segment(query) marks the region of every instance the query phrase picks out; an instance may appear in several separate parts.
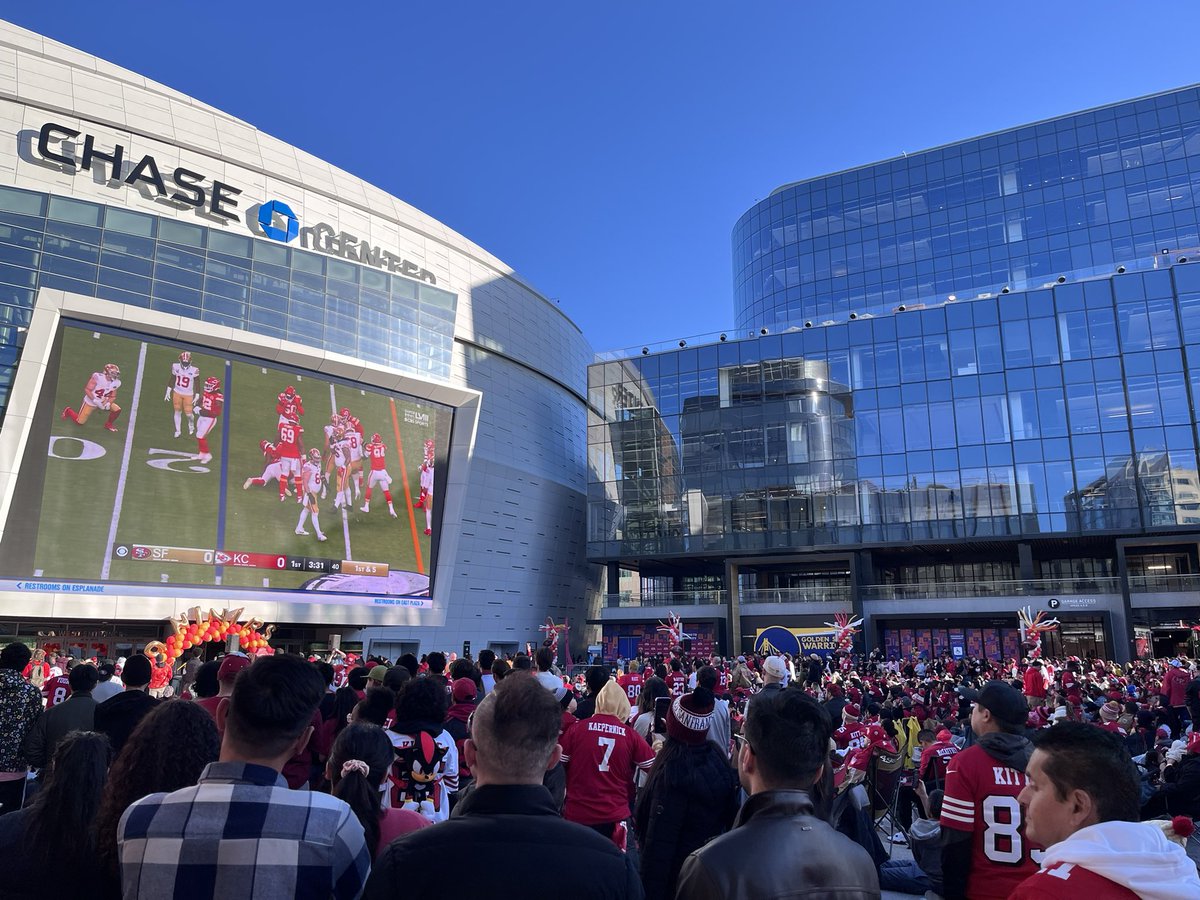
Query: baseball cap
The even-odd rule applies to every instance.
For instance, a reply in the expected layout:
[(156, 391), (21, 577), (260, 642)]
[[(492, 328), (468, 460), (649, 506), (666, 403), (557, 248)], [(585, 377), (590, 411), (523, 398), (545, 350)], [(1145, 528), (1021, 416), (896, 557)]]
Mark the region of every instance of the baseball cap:
[(737, 662), (741, 663), (745, 663), (747, 658), (743, 655), (739, 655), (737, 658)]
[(452, 697), (455, 702), (462, 702), (473, 700), (477, 694), (477, 687), (475, 683), (472, 679), (464, 677), (455, 680), (452, 685)]
[(1200, 732), (1193, 732), (1188, 737), (1186, 747), (1186, 752), (1190, 754), (1200, 754)]
[(763, 669), (765, 675), (782, 680), (787, 677), (787, 670), (785, 662), (781, 657), (775, 656), (767, 658), (764, 664)]
[(98, 675), (100, 679), (110, 679), (115, 673), (115, 663), (108, 660), (106, 660), (98, 665)]
[(387, 667), (382, 665), (376, 665), (370, 669), (368, 676), (368, 680), (375, 681), (382, 684), (387, 671)]
[(1183, 665), (1179, 659), (1173, 659), (1169, 661), (1169, 665), (1176, 668), (1179, 668)]
[(1011, 726), (1021, 726), (1026, 722), (1028, 715), (1028, 706), (1023, 696), (1010, 685), (1001, 681), (988, 681), (980, 691), (976, 704), (991, 713), (999, 722)]
[(230, 653), (224, 657), (218, 670), (218, 681), (233, 681), (237, 676), (239, 672), (246, 668), (251, 664), (251, 660), (245, 655), (238, 653)]

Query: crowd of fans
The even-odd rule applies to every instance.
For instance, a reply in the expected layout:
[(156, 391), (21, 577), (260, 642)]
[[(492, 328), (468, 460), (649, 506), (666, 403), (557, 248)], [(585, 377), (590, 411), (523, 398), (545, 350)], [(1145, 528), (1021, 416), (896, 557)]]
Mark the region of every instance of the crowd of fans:
[(486, 650), (475, 660), (437, 653), (397, 660), (229, 654), (206, 662), (193, 653), (174, 674), (140, 654), (110, 662), (55, 659), (15, 642), (0, 650), (0, 897), (39, 897), (54, 892), (125, 898), (384, 898), (482, 895), (509, 886), (572, 898), (666, 898), (879, 897), (882, 889), (945, 898), (1199, 898), (1200, 727), (1200, 669), (1186, 657), (1119, 664), (1077, 659), (987, 660), (788, 655), (620, 660), (564, 675), (549, 648), (503, 660)]

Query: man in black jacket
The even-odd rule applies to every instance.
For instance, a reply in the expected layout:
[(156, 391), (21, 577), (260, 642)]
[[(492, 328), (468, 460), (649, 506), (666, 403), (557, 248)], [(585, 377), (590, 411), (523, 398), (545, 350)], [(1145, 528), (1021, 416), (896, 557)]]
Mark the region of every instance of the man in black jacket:
[(131, 733), (144, 716), (150, 712), (159, 701), (148, 694), (148, 687), (151, 677), (152, 665), (148, 657), (140, 654), (130, 656), (122, 670), (122, 680), (126, 689), (96, 706), (94, 716), (95, 730), (107, 735), (112, 747), (113, 759), (117, 756)]
[(464, 744), (464, 754), (475, 779), (475, 788), (457, 804), (449, 820), (399, 838), (376, 860), (362, 900), (440, 896), (452, 883), (455, 896), (483, 896), (494, 892), (497, 885), (543, 885), (556, 894), (578, 900), (641, 900), (643, 893), (636, 869), (624, 853), (594, 830), (562, 819), (542, 781), (543, 774), (558, 762), (561, 752), (558, 742), (562, 711), (553, 694), (532, 678), (505, 678), (478, 706), (472, 719), (472, 736)]
[(45, 710), (26, 735), (21, 750), (32, 767), (41, 768), (48, 766), (61, 740), (71, 731), (92, 731), (94, 726), (94, 713), (97, 705), (91, 693), (98, 682), (97, 668), (91, 665), (81, 664), (71, 669), (69, 676), (71, 694), (63, 701)]
[(689, 856), (681, 871), (675, 900), (761, 900), (812, 895), (835, 896), (842, 900), (881, 897), (875, 866), (866, 851), (816, 816), (809, 791), (822, 776), (832, 731), (828, 714), (806, 693), (788, 690), (760, 697), (749, 705), (739, 757), (742, 785), (751, 796), (738, 815), (732, 830)]

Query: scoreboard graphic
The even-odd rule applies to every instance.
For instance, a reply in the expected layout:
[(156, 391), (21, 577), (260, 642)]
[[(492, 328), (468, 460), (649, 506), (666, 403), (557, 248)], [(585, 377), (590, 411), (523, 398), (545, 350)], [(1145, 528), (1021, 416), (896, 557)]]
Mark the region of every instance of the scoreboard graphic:
[(207, 566), (263, 569), (279, 572), (303, 572), (315, 575), (338, 574), (385, 577), (389, 575), (389, 565), (385, 563), (354, 560), (197, 548), (172, 547), (168, 546), (119, 544), (113, 548), (114, 559)]

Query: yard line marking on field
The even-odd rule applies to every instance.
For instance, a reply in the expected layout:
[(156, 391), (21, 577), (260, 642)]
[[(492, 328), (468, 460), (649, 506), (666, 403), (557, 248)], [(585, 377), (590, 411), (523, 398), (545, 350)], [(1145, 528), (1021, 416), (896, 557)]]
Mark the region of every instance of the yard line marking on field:
[[(227, 509), (228, 452), (230, 444), (230, 418), (232, 407), (232, 362), (226, 359), (224, 370), (224, 406), (221, 417), (221, 452), (217, 524), (216, 549), (225, 550), (225, 528)], [(219, 565), (215, 567), (215, 584), (220, 585), (223, 579), (223, 567)]]
[[(345, 560), (352, 560), (350, 537), (347, 512), (344, 506), (340, 509), (342, 522), (345, 547)], [(336, 414), (338, 411), (334, 386), (331, 382), (329, 388), (332, 414)], [(347, 458), (347, 467), (346, 474), (348, 487), (350, 478), (348, 467), (349, 461)], [(341, 483), (339, 480), (338, 484), (339, 490), (341, 487)]]
[(405, 504), (408, 514), (415, 555), (417, 570), (419, 574), (424, 574), (424, 568), (417, 527), (407, 473), (396, 407), (394, 399), (389, 398), (389, 403), (391, 410), (394, 434), (400, 463), (401, 475), (405, 499)]
[(138, 362), (129, 414), (126, 427), (126, 436), (121, 463), (103, 563), (100, 577), (100, 581), (107, 581), (110, 576), (112, 555), (122, 507), (132, 447), (134, 431), (141, 391), (147, 348), (147, 344), (143, 341), (140, 345)]

